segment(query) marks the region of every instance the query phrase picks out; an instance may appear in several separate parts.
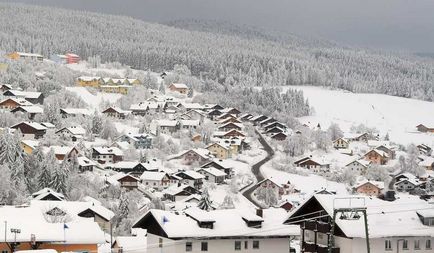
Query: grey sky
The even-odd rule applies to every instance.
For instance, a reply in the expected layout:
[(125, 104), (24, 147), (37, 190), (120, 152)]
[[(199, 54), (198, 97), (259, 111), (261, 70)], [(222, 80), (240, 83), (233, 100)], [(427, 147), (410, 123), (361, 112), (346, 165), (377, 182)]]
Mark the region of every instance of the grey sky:
[(21, 2), (48, 5), (107, 13), (127, 15), (148, 21), (162, 22), (178, 19), (192, 18), (197, 19), (213, 19), (222, 20), (299, 34), (323, 37), (344, 44), (366, 47), (423, 52), (434, 52), (434, 0), (5, 0), (11, 2)]

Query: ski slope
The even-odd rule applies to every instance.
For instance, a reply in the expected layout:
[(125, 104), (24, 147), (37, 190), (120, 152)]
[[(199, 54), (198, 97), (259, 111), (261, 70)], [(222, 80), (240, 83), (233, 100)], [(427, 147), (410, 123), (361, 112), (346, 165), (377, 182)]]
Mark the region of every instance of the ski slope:
[(91, 111), (95, 110), (99, 111), (99, 106), (103, 101), (107, 101), (111, 103), (114, 103), (121, 98), (122, 94), (112, 93), (103, 93), (99, 92), (95, 95), (94, 95), (88, 91), (85, 87), (65, 87), (66, 89), (67, 90), (74, 93), (78, 96), (82, 98), (84, 102), (86, 102), (91, 110)]
[(302, 123), (310, 122), (312, 124), (320, 123), (323, 129), (328, 127), (333, 122), (337, 122), (344, 131), (348, 131), (352, 125), (356, 125), (362, 123), (370, 127), (374, 127), (379, 130), (381, 137), (388, 133), (392, 141), (405, 145), (412, 143), (418, 144), (423, 143), (434, 147), (434, 135), (417, 132), (415, 126), (421, 123), (425, 124), (430, 127), (434, 127), (434, 103), (430, 102), (378, 94), (357, 94), (341, 90), (332, 90), (322, 87), (300, 86), (292, 86), (290, 87), (303, 91), (310, 104), (314, 109), (313, 116), (299, 118)]

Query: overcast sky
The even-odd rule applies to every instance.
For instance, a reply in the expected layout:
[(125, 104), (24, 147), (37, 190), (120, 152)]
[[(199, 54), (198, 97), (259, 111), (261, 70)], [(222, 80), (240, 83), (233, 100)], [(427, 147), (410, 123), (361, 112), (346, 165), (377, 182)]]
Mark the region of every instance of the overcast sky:
[(214, 19), (249, 25), (298, 34), (323, 37), (343, 44), (366, 47), (419, 52), (434, 52), (434, 0), (0, 0), (0, 1), (19, 2), (48, 5), (107, 13), (127, 15), (148, 21), (164, 22), (172, 20), (189, 18), (198, 19)]

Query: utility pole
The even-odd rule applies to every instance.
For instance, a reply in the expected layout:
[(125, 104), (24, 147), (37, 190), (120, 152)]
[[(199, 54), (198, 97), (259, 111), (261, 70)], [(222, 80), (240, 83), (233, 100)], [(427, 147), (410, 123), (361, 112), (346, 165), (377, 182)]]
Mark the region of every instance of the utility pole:
[(10, 229), (11, 233), (14, 233), (14, 241), (13, 252), (16, 252), (16, 244), (17, 246), (16, 238), (17, 234), (20, 234), (21, 232), (21, 230), (20, 229), (12, 228)]
[(367, 217), (366, 207), (360, 207), (358, 208), (335, 208), (333, 213), (333, 217), (331, 227), (330, 237), (328, 243), (328, 253), (332, 253), (333, 252), (334, 242), (334, 233), (336, 225), (336, 220), (337, 216), (340, 212), (340, 215), (339, 219), (344, 220), (357, 220), (361, 218), (360, 213), (363, 213), (365, 232), (367, 249), (367, 253), (370, 253), (370, 246), (369, 235)]

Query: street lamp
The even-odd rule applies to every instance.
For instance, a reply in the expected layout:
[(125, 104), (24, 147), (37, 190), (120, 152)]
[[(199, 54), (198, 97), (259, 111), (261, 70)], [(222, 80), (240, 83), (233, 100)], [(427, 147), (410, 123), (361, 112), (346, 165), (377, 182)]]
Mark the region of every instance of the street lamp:
[(20, 234), (21, 233), (21, 229), (11, 228), (10, 231), (12, 233), (14, 233), (14, 246), (13, 248), (15, 253), (16, 249), (16, 238), (17, 234)]

